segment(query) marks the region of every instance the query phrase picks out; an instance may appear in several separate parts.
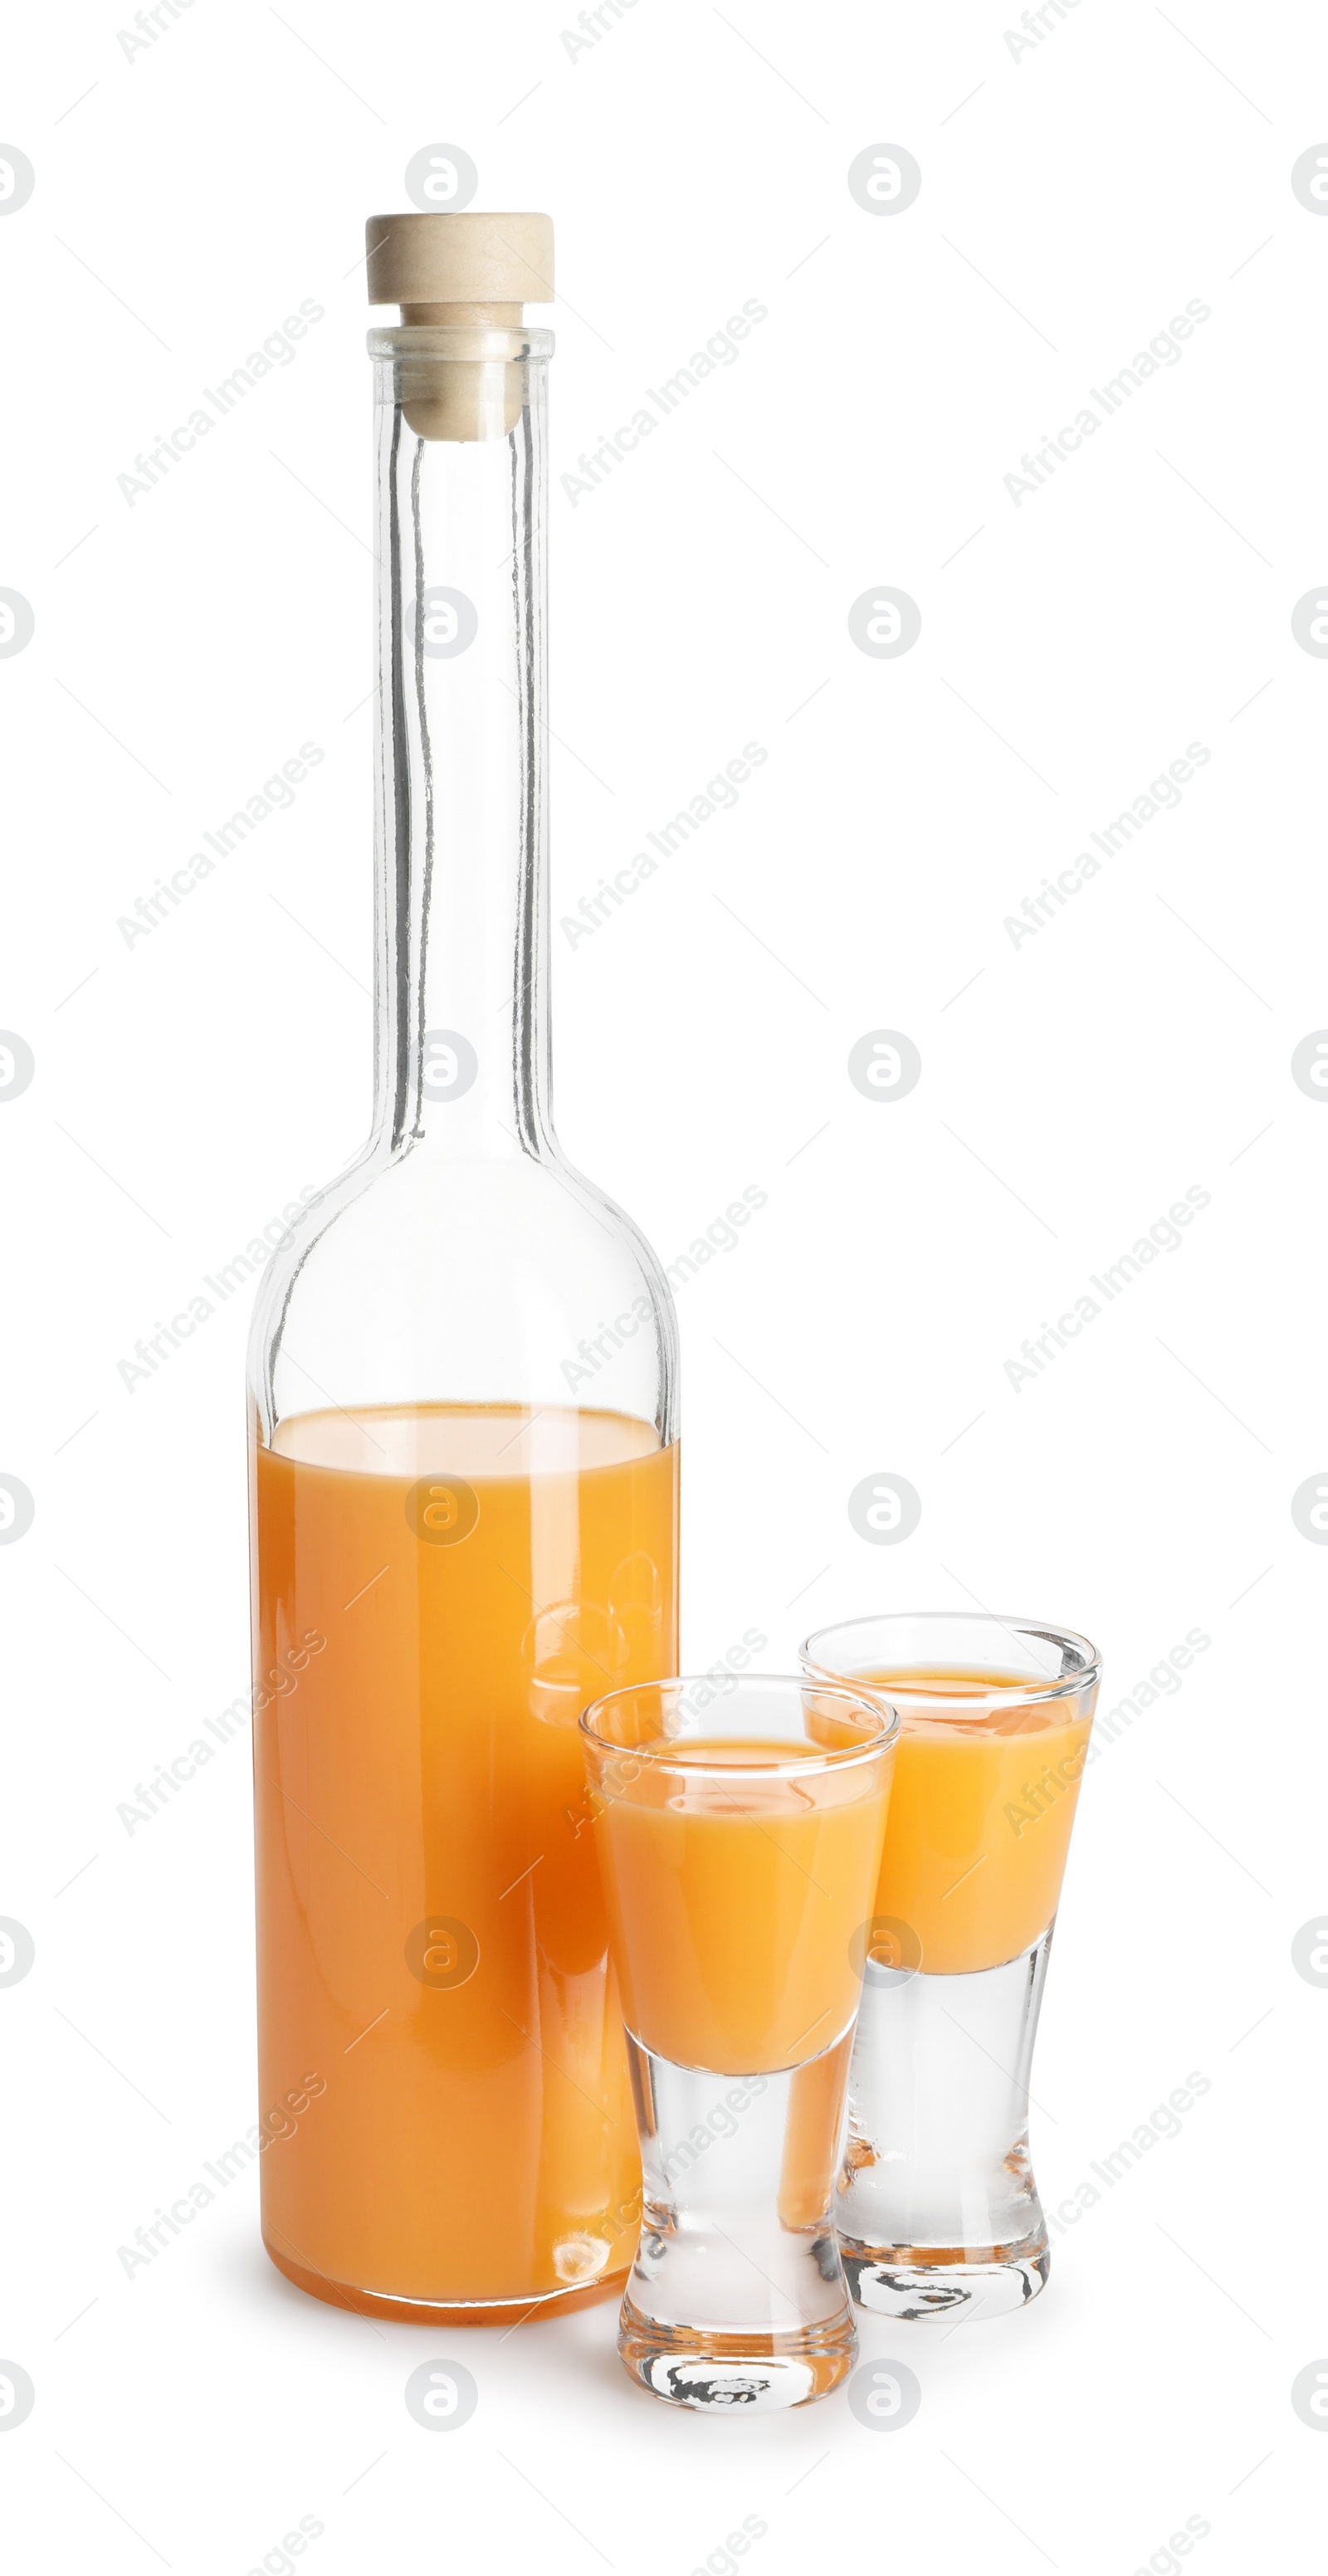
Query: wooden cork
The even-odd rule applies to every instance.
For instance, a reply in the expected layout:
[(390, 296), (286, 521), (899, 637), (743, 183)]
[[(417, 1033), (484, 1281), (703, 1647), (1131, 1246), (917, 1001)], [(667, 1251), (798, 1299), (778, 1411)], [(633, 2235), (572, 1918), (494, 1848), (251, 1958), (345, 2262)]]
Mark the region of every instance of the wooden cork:
[[(366, 225), (366, 269), (370, 304), (397, 304), (404, 326), (462, 331), (520, 331), (525, 303), (550, 303), (554, 296), (552, 219), (537, 213), (422, 212), (371, 216)], [(524, 395), (522, 366), (502, 359), (439, 352), (434, 358), (423, 350), (401, 357), (403, 413), (412, 432), (425, 439), (468, 441), (508, 435), (520, 417)]]

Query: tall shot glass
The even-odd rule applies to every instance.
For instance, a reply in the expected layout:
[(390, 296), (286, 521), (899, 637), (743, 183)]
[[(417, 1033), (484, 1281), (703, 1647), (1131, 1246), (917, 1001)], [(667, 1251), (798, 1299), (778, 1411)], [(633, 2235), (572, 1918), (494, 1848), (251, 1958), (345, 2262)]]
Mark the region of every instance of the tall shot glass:
[(1027, 2302), (1046, 2284), (1050, 2261), (1046, 2227), (1028, 2153), (1028, 2103), (1032, 2055), (1056, 1912), (1100, 1677), (1098, 1652), (1080, 1635), (1024, 1620), (969, 1614), (868, 1617), (813, 1633), (800, 1652), (809, 1675), (836, 1678), (898, 1710), (901, 1731), (875, 1912), (859, 1932), (866, 1972), (850, 2081), (849, 2139), (835, 2197), (835, 2219), (852, 2294), (866, 2310), (910, 2320), (948, 2309), (991, 2315)]
[(875, 1901), (897, 1731), (891, 1710), (830, 1683), (750, 1676), (640, 1684), (602, 1697), (580, 1719), (613, 1956), (621, 1992), (644, 2171), (641, 2237), (620, 2313), (618, 2347), (628, 2373), (658, 2398), (697, 2409), (790, 2407), (827, 2394), (851, 2369), (856, 2349), (853, 2314), (830, 2216), (863, 1954), (853, 1935)]

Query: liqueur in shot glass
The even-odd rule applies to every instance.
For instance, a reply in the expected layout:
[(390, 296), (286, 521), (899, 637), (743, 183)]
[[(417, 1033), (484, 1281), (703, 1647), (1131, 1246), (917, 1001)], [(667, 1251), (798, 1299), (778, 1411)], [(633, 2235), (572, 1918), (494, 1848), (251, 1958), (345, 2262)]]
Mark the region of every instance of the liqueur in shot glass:
[(879, 1888), (860, 1937), (866, 1971), (851, 2074), (848, 2146), (835, 2197), (835, 2219), (852, 2294), (865, 2309), (907, 2319), (949, 2309), (992, 2315), (1036, 2296), (1050, 2271), (1047, 2232), (1028, 2153), (1028, 2089), (1039, 2008), (1100, 1675), (1098, 1652), (1074, 1632), (1025, 1620), (968, 1614), (869, 1617), (819, 1631), (801, 1649), (805, 1670), (871, 1696), (898, 1713), (900, 1732)]
[(619, 2350), (629, 2374), (662, 2399), (698, 2409), (789, 2407), (829, 2393), (852, 2367), (857, 2337), (830, 2214), (863, 1959), (855, 1933), (874, 1903), (894, 1758), (895, 1719), (888, 1710), (832, 1683), (743, 1675), (719, 1687), (674, 1680), (622, 1688), (588, 1708), (581, 1720), (610, 1932), (627, 2033), (644, 2173), (641, 2239), (620, 2312)]

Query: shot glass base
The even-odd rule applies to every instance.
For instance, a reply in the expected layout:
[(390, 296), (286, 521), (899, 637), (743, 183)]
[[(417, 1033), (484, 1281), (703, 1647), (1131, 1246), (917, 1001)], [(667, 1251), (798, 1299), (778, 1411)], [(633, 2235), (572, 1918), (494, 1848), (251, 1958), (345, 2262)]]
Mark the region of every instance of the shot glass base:
[(962, 2315), (975, 2320), (992, 2318), (1022, 2308), (1043, 2289), (1049, 2276), (1050, 2254), (1045, 2234), (1013, 2248), (995, 2250), (985, 2259), (971, 2260), (966, 2249), (866, 2246), (841, 2238), (841, 2255), (852, 2299), (867, 2313), (913, 2323), (946, 2314), (957, 2323)]
[(953, 2320), (997, 2316), (1025, 2304), (1043, 2288), (1049, 2269), (1047, 2229), (1028, 2153), (1028, 2079), (1051, 1939), (1050, 1928), (1024, 1952), (991, 1968), (951, 1973), (899, 1972), (868, 1959), (853, 2060), (849, 2141), (836, 2195), (835, 2216), (846, 2276), (860, 2308), (908, 2322), (949, 2313)]
[(741, 2333), (692, 2327), (668, 2327), (650, 2319), (627, 2296), (623, 2299), (617, 2346), (628, 2375), (653, 2396), (666, 2402), (702, 2411), (771, 2411), (802, 2405), (828, 2395), (852, 2372), (857, 2355), (857, 2337), (851, 2313), (795, 2333)]

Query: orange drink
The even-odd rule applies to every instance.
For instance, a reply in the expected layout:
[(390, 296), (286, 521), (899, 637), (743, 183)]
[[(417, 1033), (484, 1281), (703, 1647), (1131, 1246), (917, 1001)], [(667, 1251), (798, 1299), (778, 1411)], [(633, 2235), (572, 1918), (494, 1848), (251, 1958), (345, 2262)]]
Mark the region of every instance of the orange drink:
[(878, 1912), (912, 1928), (920, 1954), (912, 1963), (934, 1974), (986, 1969), (1018, 1955), (1047, 1928), (1057, 1907), (1092, 1718), (1077, 1696), (1048, 1703), (1027, 1699), (1027, 1677), (1004, 1669), (948, 1671), (906, 1667), (865, 1671), (854, 1677), (858, 1687), (881, 1692), (900, 1712), (901, 1729), (877, 1901)]
[(851, 1956), (853, 1936), (863, 1920), (861, 1890), (876, 1886), (889, 1792), (889, 1756), (870, 1774), (800, 1766), (801, 1745), (757, 1738), (707, 1741), (687, 1747), (685, 1770), (663, 1761), (626, 1762), (599, 1783), (604, 1800), (597, 1835), (625, 2020), (643, 2046), (679, 2065), (769, 2073), (816, 2057), (841, 2036), (856, 2014), (861, 1975)]
[(639, 2169), (621, 2025), (576, 1723), (585, 1703), (606, 1685), (647, 1676), (676, 1657), (677, 1456), (644, 1421), (581, 1410), (435, 1407), (316, 1412), (286, 1420), (254, 1457), (257, 1880), (262, 2104), (276, 2104), (306, 2076), (325, 2079), (314, 2106), (263, 2153), (263, 2226), (277, 2266), (326, 2297), (394, 2312), (512, 2312), (624, 2271), (638, 2231)]

